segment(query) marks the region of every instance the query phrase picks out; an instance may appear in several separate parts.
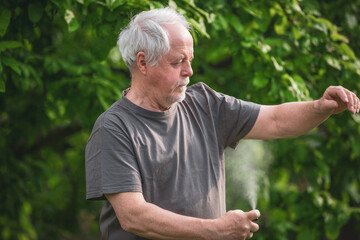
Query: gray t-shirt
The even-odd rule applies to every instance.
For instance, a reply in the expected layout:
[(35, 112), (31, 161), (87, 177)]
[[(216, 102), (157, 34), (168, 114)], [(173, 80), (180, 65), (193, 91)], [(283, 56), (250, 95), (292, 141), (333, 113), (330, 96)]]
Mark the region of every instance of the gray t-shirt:
[(142, 192), (146, 201), (154, 204), (160, 207), (182, 215), (204, 218), (216, 218), (226, 213), (225, 198), (225, 180), (224, 149), (228, 146), (235, 147), (240, 139), (246, 135), (252, 128), (259, 113), (260, 105), (240, 100), (214, 91), (203, 83), (197, 83), (187, 89), (185, 100), (172, 106), (167, 112), (155, 112), (144, 109), (134, 104), (125, 97), (117, 101), (97, 119), (86, 147), (86, 199), (91, 200), (100, 199), (104, 200), (103, 207), (100, 218), (100, 226), (103, 239), (144, 239), (123, 231), (111, 206), (103, 194), (126, 192)]

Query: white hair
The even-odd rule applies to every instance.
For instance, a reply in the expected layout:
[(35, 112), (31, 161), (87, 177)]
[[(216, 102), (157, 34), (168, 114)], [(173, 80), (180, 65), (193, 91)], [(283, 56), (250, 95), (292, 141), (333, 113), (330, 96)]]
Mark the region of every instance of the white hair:
[(117, 43), (123, 59), (125, 63), (131, 72), (137, 61), (137, 54), (142, 50), (146, 56), (146, 60), (150, 65), (155, 66), (157, 65), (162, 56), (170, 51), (170, 45), (168, 33), (164, 25), (171, 25), (179, 23), (189, 30), (190, 28), (190, 23), (186, 20), (184, 16), (178, 13), (174, 10), (168, 7), (164, 8), (147, 11), (144, 11), (134, 16), (127, 27), (120, 32)]

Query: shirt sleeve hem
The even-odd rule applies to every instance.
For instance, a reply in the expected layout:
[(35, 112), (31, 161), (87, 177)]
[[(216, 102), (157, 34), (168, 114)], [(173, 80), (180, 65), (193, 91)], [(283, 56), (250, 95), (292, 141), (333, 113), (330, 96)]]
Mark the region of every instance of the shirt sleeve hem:
[(103, 188), (103, 191), (101, 192), (91, 192), (86, 194), (86, 200), (106, 200), (105, 194), (111, 194), (125, 192), (142, 192), (142, 189), (138, 187), (127, 187), (123, 188)]
[(230, 147), (234, 149), (236, 148), (240, 140), (246, 136), (251, 130), (254, 126), (259, 114), (260, 110), (260, 106), (259, 104), (255, 104), (256, 111), (254, 111), (249, 121), (248, 125), (251, 126), (247, 130), (242, 132), (231, 144), (229, 144)]

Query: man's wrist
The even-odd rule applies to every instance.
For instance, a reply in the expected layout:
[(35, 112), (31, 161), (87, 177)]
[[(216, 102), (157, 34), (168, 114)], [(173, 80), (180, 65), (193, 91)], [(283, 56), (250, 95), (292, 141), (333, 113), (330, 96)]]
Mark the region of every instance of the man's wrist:
[(217, 220), (215, 219), (202, 219), (200, 220), (201, 224), (201, 229), (203, 229), (203, 230), (200, 235), (201, 235), (201, 239), (206, 240), (216, 240), (218, 235), (217, 229), (218, 227)]
[(322, 117), (324, 117), (326, 118), (332, 115), (333, 114), (333, 110), (328, 108), (325, 108), (323, 102), (321, 102), (325, 100), (320, 99), (312, 101), (312, 109), (314, 113)]

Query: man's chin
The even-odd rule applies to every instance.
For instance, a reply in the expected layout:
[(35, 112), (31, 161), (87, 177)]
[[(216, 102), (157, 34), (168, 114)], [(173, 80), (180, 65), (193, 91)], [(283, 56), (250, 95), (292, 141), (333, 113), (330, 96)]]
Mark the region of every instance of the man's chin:
[[(175, 103), (177, 103), (181, 102), (185, 99), (186, 95), (184, 90), (181, 94), (174, 96), (169, 97), (168, 101), (170, 101), (168, 102), (172, 104), (171, 105)], [(186, 91), (186, 86), (185, 89)]]
[(178, 100), (177, 102), (182, 102), (185, 98), (185, 94), (183, 94)]

